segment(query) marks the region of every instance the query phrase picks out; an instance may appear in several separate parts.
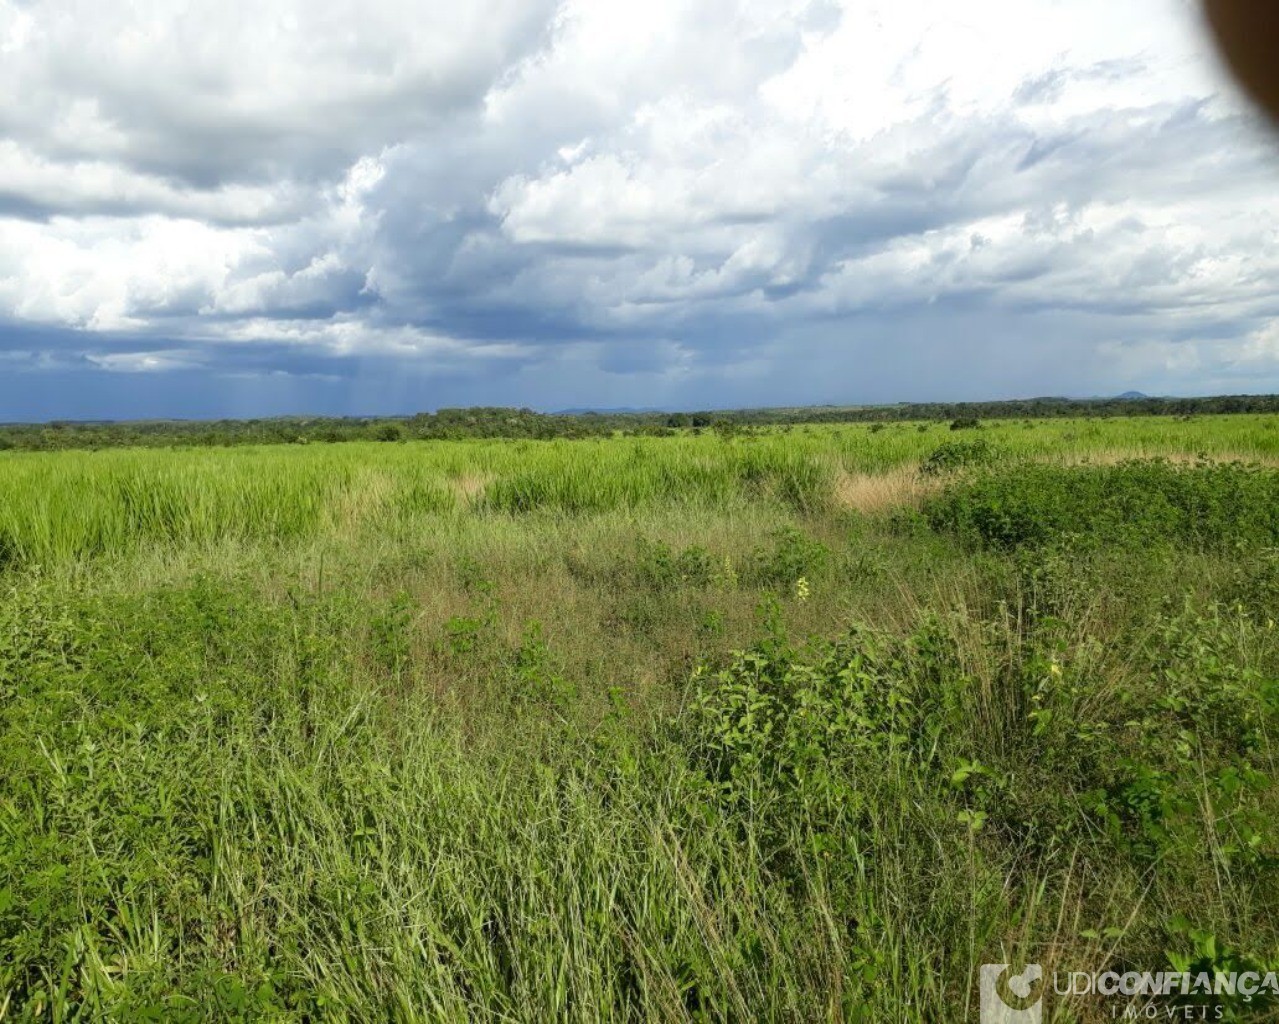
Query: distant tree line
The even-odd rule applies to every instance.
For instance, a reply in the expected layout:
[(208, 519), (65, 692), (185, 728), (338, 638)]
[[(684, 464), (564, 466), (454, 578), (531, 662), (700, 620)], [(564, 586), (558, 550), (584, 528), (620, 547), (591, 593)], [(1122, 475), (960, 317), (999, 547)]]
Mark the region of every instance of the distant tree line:
[(762, 426), (909, 421), (972, 422), (980, 419), (1205, 415), (1279, 412), (1279, 395), (1242, 395), (1198, 398), (1162, 398), (1134, 397), (1080, 400), (1055, 398), (963, 403), (904, 403), (887, 406), (829, 406), (693, 412), (595, 412), (546, 414), (523, 408), (484, 407), (447, 409), (405, 417), (284, 417), (249, 420), (78, 422), (0, 425), (0, 450), (45, 450), (137, 447), (222, 446), (477, 438), (540, 439), (601, 437), (620, 433), (635, 436), (664, 436), (683, 431), (713, 430), (725, 436)]

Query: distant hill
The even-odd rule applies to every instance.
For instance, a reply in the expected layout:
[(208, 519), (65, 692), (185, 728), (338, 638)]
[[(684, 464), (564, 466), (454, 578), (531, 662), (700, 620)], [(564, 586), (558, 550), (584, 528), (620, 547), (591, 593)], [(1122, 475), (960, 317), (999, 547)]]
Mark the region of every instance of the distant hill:
[(1149, 396), (1139, 391), (1131, 390), (1123, 393), (1116, 397), (1120, 400), (1137, 400), (1149, 398)]

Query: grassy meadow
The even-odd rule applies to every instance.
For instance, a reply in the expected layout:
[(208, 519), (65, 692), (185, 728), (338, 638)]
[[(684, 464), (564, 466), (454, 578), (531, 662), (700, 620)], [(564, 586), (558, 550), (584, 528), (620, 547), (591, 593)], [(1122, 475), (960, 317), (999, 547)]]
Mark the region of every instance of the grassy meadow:
[[(979, 964), (1035, 961), (1048, 970), (1279, 970), (1279, 416), (1002, 421), (959, 431), (944, 423), (859, 424), (550, 441), (472, 440), (0, 453), (0, 1020), (976, 1021)], [(1100, 1021), (1144, 1004), (1048, 995), (1045, 1021)], [(1279, 1007), (1226, 996), (1202, 1019), (1279, 1020)]]

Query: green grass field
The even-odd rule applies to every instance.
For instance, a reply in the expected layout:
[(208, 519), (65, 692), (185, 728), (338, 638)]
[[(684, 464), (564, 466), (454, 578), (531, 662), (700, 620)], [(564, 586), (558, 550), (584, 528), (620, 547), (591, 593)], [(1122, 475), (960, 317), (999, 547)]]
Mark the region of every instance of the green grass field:
[[(979, 964), (1033, 961), (1053, 970), (1279, 970), (1279, 417), (1223, 417), (1006, 421), (971, 430), (907, 423), (568, 441), (462, 441), (0, 454), (0, 1020), (405, 1020), (976, 1021)], [(1128, 1003), (1048, 996), (1046, 1021), (1109, 1020)], [(1203, 1019), (1277, 1019), (1279, 1007), (1223, 996)]]

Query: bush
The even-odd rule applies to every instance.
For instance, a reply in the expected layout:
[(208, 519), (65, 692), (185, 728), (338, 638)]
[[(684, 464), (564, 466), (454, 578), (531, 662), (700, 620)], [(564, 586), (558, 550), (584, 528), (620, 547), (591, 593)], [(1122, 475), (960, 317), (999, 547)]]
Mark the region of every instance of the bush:
[[(1269, 818), (1274, 806), (1274, 741), (1279, 723), (1279, 681), (1259, 669), (1255, 653), (1270, 627), (1216, 611), (1157, 617), (1148, 638), (1128, 652), (1138, 673), (1099, 700), (1088, 651), (1065, 652), (1054, 620), (1024, 632), (990, 621), (968, 634), (971, 622), (929, 620), (905, 637), (856, 627), (845, 639), (797, 650), (776, 636), (734, 656), (722, 671), (697, 675), (694, 698), (682, 721), (682, 745), (728, 811), (742, 815), (767, 839), (802, 825), (815, 848), (839, 851), (856, 846), (860, 815), (891, 791), (916, 828), (965, 827), (981, 834), (983, 856), (1020, 858), (1056, 848), (1067, 837), (1091, 869), (1140, 875), (1157, 863), (1168, 893), (1192, 896), (1215, 857), (1243, 884), (1267, 886), (1279, 861)], [(1005, 662), (998, 676), (977, 680), (970, 662), (997, 653)], [(776, 856), (773, 871), (796, 871), (788, 857)]]
[(632, 572), (637, 582), (652, 589), (661, 590), (673, 589), (681, 586), (704, 587), (710, 584), (713, 574), (713, 566), (710, 554), (704, 547), (693, 545), (676, 554), (666, 543), (648, 541), (641, 538), (638, 544), (638, 551), (632, 567)]
[(982, 426), (980, 422), (976, 417), (970, 416), (962, 416), (953, 420), (950, 425), (950, 430), (955, 431), (969, 429), (978, 429)]
[(826, 545), (794, 528), (786, 527), (773, 534), (773, 547), (758, 549), (753, 553), (747, 574), (750, 581), (760, 585), (776, 585), (788, 590), (801, 578), (811, 578), (820, 574), (828, 565), (830, 553)]
[(1269, 546), (1279, 543), (1279, 473), (1233, 464), (1181, 468), (1159, 460), (1100, 467), (1064, 467), (1027, 465), (964, 482), (926, 503), (924, 512), (934, 529), (947, 531), (979, 544), (1001, 549), (1046, 545), (1063, 541), (1087, 545), (1125, 545), (1139, 547), (1167, 544), (1200, 550)]
[(1234, 569), (1225, 593), (1229, 604), (1263, 615), (1272, 621), (1279, 612), (1279, 547), (1259, 552), (1251, 559)]
[(1027, 663), (1028, 676), (1040, 675), (1031, 699), (1041, 767), (1061, 779), (1079, 798), (1083, 813), (1106, 830), (1114, 849), (1137, 859), (1160, 859), (1169, 874), (1183, 862), (1187, 869), (1202, 858), (1204, 801), (1225, 828), (1217, 855), (1237, 870), (1254, 869), (1273, 861), (1273, 839), (1262, 794), (1274, 784), (1271, 746), (1279, 719), (1279, 680), (1269, 678), (1240, 656), (1240, 647), (1260, 636), (1266, 627), (1214, 610), (1156, 617), (1146, 641), (1129, 655), (1140, 669), (1131, 683), (1114, 689), (1104, 704), (1091, 699), (1086, 680), (1053, 659)]
[(920, 471), (923, 475), (930, 476), (972, 467), (989, 466), (999, 461), (1005, 454), (1001, 448), (984, 439), (979, 438), (971, 441), (957, 441), (944, 443), (935, 449), (922, 463)]
[(683, 722), (683, 742), (693, 764), (709, 778), (726, 805), (743, 809), (766, 808), (783, 820), (791, 815), (834, 814), (851, 793), (851, 778), (864, 763), (880, 763), (915, 734), (918, 714), (912, 695), (914, 685), (904, 666), (905, 649), (900, 642), (860, 629), (844, 640), (800, 653), (775, 638), (738, 654), (727, 668), (714, 675), (698, 675), (693, 706)]

